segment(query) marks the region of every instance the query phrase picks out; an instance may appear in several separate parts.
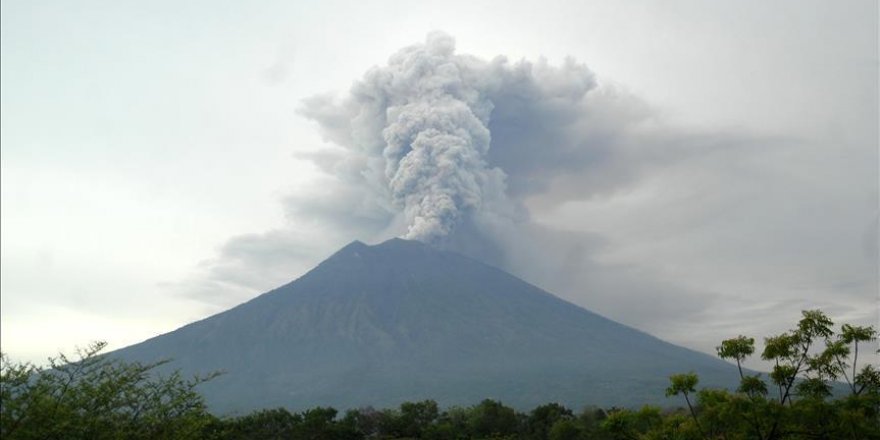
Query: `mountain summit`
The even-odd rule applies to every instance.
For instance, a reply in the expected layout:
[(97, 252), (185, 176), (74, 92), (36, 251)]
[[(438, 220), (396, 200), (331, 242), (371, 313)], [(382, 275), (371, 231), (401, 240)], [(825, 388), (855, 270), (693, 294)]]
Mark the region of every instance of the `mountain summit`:
[(442, 405), (474, 403), (491, 397), (522, 409), (553, 401), (576, 407), (588, 404), (606, 406), (664, 402), (664, 391), (670, 374), (695, 370), (707, 385), (732, 385), (735, 367), (707, 355), (676, 346), (566, 302), (499, 269), (455, 253), (438, 250), (419, 242), (394, 239), (372, 246), (356, 241), (346, 246), (300, 278), (234, 308), (111, 354), (125, 359), (144, 361), (172, 358), (171, 366), (186, 373), (227, 372), (203, 386), (208, 403), (217, 413), (245, 412), (258, 408), (284, 406), (295, 409), (326, 405), (342, 409), (363, 406), (388, 407), (407, 400), (434, 399)]

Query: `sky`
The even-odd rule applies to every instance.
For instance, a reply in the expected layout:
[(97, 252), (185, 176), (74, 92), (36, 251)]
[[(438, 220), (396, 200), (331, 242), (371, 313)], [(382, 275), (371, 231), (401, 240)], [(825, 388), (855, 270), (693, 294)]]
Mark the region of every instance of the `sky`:
[[(99, 339), (118, 349), (221, 311), (294, 279), (353, 239), (374, 243), (396, 236), (425, 239), (493, 263), (567, 300), (667, 340), (709, 353), (722, 339), (745, 333), (759, 338), (792, 328), (802, 309), (821, 308), (838, 322), (878, 325), (878, 7), (875, 1), (582, 1), (448, 1), (443, 3), (322, 1), (190, 2), (3, 1), (0, 71), (0, 347), (13, 358), (41, 363), (49, 356)], [(399, 161), (417, 135), (417, 126), (386, 120), (390, 114), (431, 126), (458, 121), (446, 132), (473, 150), (445, 149), (453, 156)], [(467, 188), (423, 180), (443, 174), (423, 163), (461, 164), (452, 174)], [(437, 215), (430, 198), (412, 188), (438, 188), (451, 197), (451, 208)], [(439, 229), (440, 233), (412, 232), (415, 220)], [(429, 73), (415, 75), (405, 69), (414, 63)], [(427, 146), (446, 137), (424, 137)]]

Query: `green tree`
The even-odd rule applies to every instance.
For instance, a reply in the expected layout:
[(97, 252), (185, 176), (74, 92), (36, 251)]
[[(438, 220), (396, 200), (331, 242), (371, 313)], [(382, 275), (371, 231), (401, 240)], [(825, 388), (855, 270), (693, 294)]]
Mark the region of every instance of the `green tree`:
[(833, 323), (821, 310), (808, 310), (802, 312), (802, 318), (795, 329), (783, 334), (765, 339), (765, 348), (762, 354), (763, 359), (776, 362), (770, 376), (779, 391), (779, 401), (782, 405), (791, 400), (793, 388), (800, 375), (813, 373), (819, 376), (828, 376), (829, 371), (818, 357), (811, 357), (811, 350), (822, 340), (827, 341), (833, 334)]
[(690, 399), (690, 395), (696, 392), (696, 386), (698, 382), (698, 376), (693, 373), (688, 373), (684, 374), (678, 374), (670, 376), (670, 385), (666, 390), (666, 396), (676, 396), (680, 394), (684, 397), (691, 415), (699, 431), (702, 433), (703, 431), (701, 426), (695, 409)]
[(384, 417), (382, 412), (368, 406), (357, 409), (351, 409), (347, 411), (342, 419), (343, 423), (347, 425), (364, 437), (378, 437), (381, 431), (382, 418)]
[(214, 375), (184, 380), (178, 372), (162, 377), (154, 370), (168, 361), (146, 364), (125, 362), (98, 354), (107, 344), (103, 342), (97, 342), (77, 351), (77, 357), (72, 360), (63, 354), (49, 360), (49, 366), (43, 369), (30, 364), (14, 363), (3, 355), (0, 371), (0, 436), (5, 439), (52, 438), (81, 439), (199, 438), (203, 429), (213, 418), (207, 413), (203, 399), (194, 388)]
[(361, 437), (353, 425), (346, 424), (344, 418), (342, 422), (336, 420), (338, 411), (331, 407), (316, 407), (301, 413), (301, 422), (295, 428), (294, 434), (291, 438), (296, 438), (316, 440), (343, 440), (359, 438)]
[(453, 406), (444, 411), (440, 414), (436, 423), (428, 427), (424, 435), (424, 439), (435, 440), (453, 440), (463, 438), (467, 438), (469, 430), (469, 423), (473, 409), (457, 406)]
[[(860, 373), (857, 369), (859, 350), (859, 343), (867, 343), (877, 339), (878, 333), (872, 326), (854, 326), (847, 324), (843, 324), (837, 340), (833, 343), (828, 344), (827, 352), (836, 364), (838, 373), (843, 376), (854, 395), (860, 394), (871, 387), (872, 383), (876, 384), (878, 377), (877, 371), (870, 365), (866, 365)], [(848, 366), (846, 358), (852, 353), (852, 364)]]
[(210, 439), (237, 440), (264, 439), (268, 440), (273, 439), (277, 440), (291, 438), (294, 434), (298, 425), (302, 422), (301, 416), (292, 414), (287, 409), (280, 408), (257, 411), (240, 417), (218, 420), (206, 427), (204, 437)]
[(468, 422), (470, 434), (478, 438), (482, 438), (508, 436), (516, 434), (518, 430), (518, 418), (515, 410), (504, 405), (500, 402), (489, 399), (487, 399), (472, 408)]
[(437, 419), (439, 416), (439, 411), (437, 403), (431, 399), (419, 402), (405, 402), (400, 405), (401, 431), (402, 436), (407, 437), (421, 437)]
[[(701, 436), (711, 438), (740, 436), (765, 440), (789, 438), (848, 438), (857, 439), (880, 438), (880, 376), (874, 366), (867, 365), (858, 370), (858, 344), (876, 340), (877, 334), (873, 327), (861, 327), (844, 324), (835, 336), (832, 320), (819, 310), (806, 310), (794, 328), (784, 333), (766, 338), (761, 358), (774, 362), (769, 378), (779, 393), (774, 397), (768, 396), (768, 385), (760, 375), (747, 375), (743, 369), (743, 362), (755, 352), (754, 339), (742, 335), (724, 341), (716, 348), (720, 358), (736, 361), (741, 383), (734, 394), (724, 390), (700, 390), (694, 405), (690, 399), (698, 382), (694, 374), (673, 375), (666, 395), (684, 395), (694, 423)], [(833, 400), (835, 380), (843, 377), (849, 386), (849, 395)], [(684, 433), (688, 427), (681, 425), (678, 432)]]
[[(572, 411), (556, 403), (552, 403), (539, 406), (532, 410), (525, 422), (525, 433), (527, 438), (536, 439), (544, 439), (548, 438), (550, 431), (559, 421), (564, 420), (570, 421), (574, 418)], [(566, 434), (572, 431), (567, 428), (558, 428), (561, 429), (566, 429)], [(573, 422), (565, 426), (576, 426)], [(557, 438), (561, 438), (561, 434), (557, 434)]]
[(558, 418), (553, 424), (548, 431), (546, 436), (536, 438), (555, 440), (579, 440), (586, 439), (586, 433), (583, 427), (575, 420), (567, 418)]
[(624, 440), (634, 440), (644, 438), (662, 427), (663, 423), (663, 418), (660, 409), (656, 407), (647, 405), (636, 411), (625, 409), (613, 409), (609, 411), (606, 418), (602, 421), (601, 426), (602, 431), (608, 434), (610, 438)]

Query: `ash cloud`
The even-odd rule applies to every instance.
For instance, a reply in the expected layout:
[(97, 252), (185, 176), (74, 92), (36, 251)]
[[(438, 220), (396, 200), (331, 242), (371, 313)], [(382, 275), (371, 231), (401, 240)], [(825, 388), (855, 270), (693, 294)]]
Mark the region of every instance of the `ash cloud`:
[[(549, 210), (567, 202), (609, 196), (639, 181), (641, 176), (707, 151), (737, 148), (736, 140), (676, 132), (657, 123), (652, 107), (616, 86), (600, 84), (589, 67), (570, 58), (555, 66), (546, 60), (513, 62), (502, 56), (487, 60), (456, 53), (453, 37), (435, 31), (423, 43), (410, 46), (391, 56), (386, 65), (372, 68), (343, 95), (323, 94), (304, 100), (299, 113), (314, 122), (327, 143), (319, 149), (297, 152), (297, 157), (313, 164), (325, 177), (283, 200), (290, 229), (243, 235), (230, 240), (216, 259), (202, 263), (208, 279), (232, 279), (263, 279), (256, 289), (266, 289), (290, 280), (295, 270), (312, 266), (340, 246), (353, 239), (376, 242), (396, 236), (424, 241), (486, 261), (575, 302), (588, 289), (592, 306), (608, 311), (617, 310), (620, 303), (613, 298), (649, 296), (657, 301), (627, 302), (630, 316), (646, 318), (657, 311), (656, 304), (640, 310), (640, 304), (659, 303), (667, 296), (688, 291), (661, 280), (626, 280), (631, 268), (599, 263), (594, 259), (606, 246), (602, 237), (582, 231), (558, 230), (535, 221), (534, 210)], [(690, 291), (690, 303), (696, 308), (713, 300)], [(309, 258), (298, 252), (266, 250), (280, 246), (310, 249)], [(620, 274), (617, 289), (608, 289), (614, 272)], [(263, 249), (249, 263), (246, 249)], [(274, 264), (265, 264), (264, 254), (272, 254)], [(585, 282), (584, 274), (595, 274)]]
[(364, 199), (374, 199), (392, 214), (401, 216), (407, 228), (398, 235), (443, 246), (459, 241), (454, 236), (463, 223), (497, 236), (495, 229), (510, 229), (513, 225), (528, 223), (530, 215), (524, 204), (531, 199), (545, 206), (611, 193), (639, 179), (643, 172), (713, 148), (728, 148), (733, 143), (726, 140), (713, 147), (713, 140), (673, 132), (658, 125), (652, 109), (639, 99), (610, 85), (600, 86), (590, 68), (569, 58), (557, 67), (544, 60), (511, 62), (501, 55), (489, 61), (455, 53), (454, 39), (446, 34), (432, 32), (424, 43), (407, 47), (391, 57), (386, 66), (373, 68), (343, 96), (320, 95), (305, 101), (299, 113), (315, 122), (326, 140), (337, 147), (333, 152), (316, 152), (300, 155), (327, 173), (370, 193)]
[(488, 65), (472, 58), (454, 55), (454, 40), (446, 34), (434, 33), (429, 35), (425, 44), (406, 48), (390, 58), (387, 66), (372, 69), (352, 89), (350, 95), (339, 106), (316, 100), (306, 103), (302, 113), (318, 122), (328, 138), (368, 158), (361, 172), (376, 191), (387, 194), (392, 206), (402, 212), (408, 223), (404, 237), (435, 243), (448, 236), (464, 218), (492, 203), (484, 199), (495, 199), (503, 203), (505, 174), (499, 169), (488, 166), (486, 159), (490, 144), (489, 119), (494, 106), (489, 96)]
[(297, 151), (298, 159), (311, 163), (323, 176), (283, 200), (288, 224), (282, 229), (232, 238), (214, 260), (204, 262), (195, 295), (224, 307), (292, 280), (352, 239), (373, 243), (397, 236), (422, 240), (487, 261), (564, 298), (626, 324), (709, 351), (728, 334), (704, 333), (705, 342), (681, 325), (683, 315), (700, 322), (727, 322), (761, 336), (783, 330), (756, 312), (788, 303), (788, 323), (804, 308), (820, 306), (853, 322), (876, 322), (876, 290), (877, 247), (866, 245), (876, 227), (876, 139), (857, 137), (845, 155), (833, 153), (825, 139), (760, 136), (739, 131), (696, 131), (668, 125), (650, 105), (615, 85), (599, 81), (587, 66), (569, 58), (556, 66), (545, 60), (513, 62), (503, 57), (486, 60), (456, 53), (453, 38), (436, 32), (423, 43), (402, 49), (382, 66), (371, 69), (343, 95), (317, 95), (303, 102), (299, 113), (314, 122), (326, 144)]
[[(372, 233), (357, 238), (397, 236), (420, 240), (475, 256), (555, 291), (573, 291), (575, 276), (548, 266), (549, 261), (567, 268), (555, 255), (573, 255), (597, 240), (589, 234), (569, 231), (567, 241), (548, 238), (557, 233), (534, 222), (530, 208), (547, 209), (572, 201), (612, 194), (639, 180), (642, 174), (699, 153), (735, 146), (728, 139), (715, 145), (705, 136), (683, 136), (656, 123), (653, 110), (639, 99), (611, 85), (600, 85), (590, 68), (570, 58), (556, 67), (545, 60), (512, 62), (501, 56), (488, 61), (456, 53), (453, 37), (434, 32), (423, 43), (407, 47), (390, 57), (386, 66), (372, 68), (342, 96), (320, 95), (304, 101), (299, 113), (315, 122), (329, 145), (319, 151), (301, 154), (335, 181), (335, 194), (322, 194), (318, 199), (325, 208), (314, 210), (310, 201), (302, 200), (287, 205), (292, 209), (331, 214), (325, 220), (363, 228), (360, 211), (372, 211)], [(357, 203), (339, 203), (345, 198)]]
[[(284, 200), (291, 226), (314, 232), (300, 234), (305, 242), (316, 236), (328, 239), (327, 254), (347, 240), (379, 241), (395, 236), (421, 240), (466, 254), (495, 265), (582, 305), (582, 294), (589, 291), (589, 305), (618, 317), (625, 307), (630, 318), (647, 321), (675, 296), (685, 295), (694, 311), (712, 302), (713, 298), (656, 278), (624, 265), (604, 264), (595, 260), (607, 245), (600, 236), (581, 231), (558, 230), (536, 222), (532, 211), (550, 209), (566, 202), (610, 195), (638, 181), (641, 175), (682, 160), (700, 151), (735, 148), (734, 141), (677, 133), (659, 125), (649, 105), (613, 85), (600, 85), (590, 68), (570, 58), (555, 66), (546, 60), (513, 62), (502, 56), (487, 60), (456, 53), (453, 37), (432, 32), (423, 43), (408, 47), (391, 56), (386, 65), (372, 68), (342, 96), (318, 95), (304, 101), (299, 113), (315, 122), (327, 143), (322, 148), (297, 154), (327, 175), (323, 181)], [(275, 277), (258, 268), (269, 279), (286, 282), (292, 274), (279, 271)], [(253, 235), (230, 241), (230, 246), (255, 240)], [(266, 240), (278, 241), (278, 230), (266, 234)]]
[[(552, 67), (546, 61), (510, 63), (504, 56), (488, 61), (455, 53), (455, 41), (446, 34), (434, 32), (428, 36), (426, 42), (403, 49), (389, 59), (387, 66), (373, 68), (338, 102), (325, 96), (307, 100), (300, 113), (317, 122), (326, 139), (348, 150), (349, 157), (340, 159), (338, 164), (320, 165), (334, 174), (354, 171), (376, 193), (386, 196), (392, 208), (402, 214), (408, 225), (403, 237), (439, 244), (445, 243), (462, 223), (492, 218), (515, 220), (522, 212), (513, 196), (527, 194), (529, 185), (540, 184), (540, 174), (560, 165), (570, 165), (571, 145), (565, 142), (565, 126), (576, 123), (585, 95), (598, 86), (591, 71), (585, 66), (568, 59), (561, 67)], [(552, 121), (552, 125), (528, 132), (533, 121)], [(357, 160), (362, 167), (352, 170), (348, 165)], [(548, 159), (540, 160), (535, 157), (544, 153)], [(500, 139), (493, 141), (496, 131)]]

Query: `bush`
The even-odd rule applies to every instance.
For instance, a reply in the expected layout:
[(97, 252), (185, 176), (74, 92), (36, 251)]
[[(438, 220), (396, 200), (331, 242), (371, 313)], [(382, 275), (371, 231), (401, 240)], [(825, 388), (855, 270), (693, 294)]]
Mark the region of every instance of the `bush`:
[(206, 410), (202, 396), (195, 391), (195, 386), (215, 375), (185, 380), (176, 372), (164, 377), (157, 374), (152, 370), (168, 361), (149, 364), (129, 363), (98, 355), (107, 343), (97, 342), (84, 349), (77, 350), (77, 359), (71, 360), (64, 355), (51, 359), (48, 367), (42, 368), (25, 363), (13, 363), (4, 355), (0, 355), (0, 435), (4, 439), (60, 438), (71, 439), (111, 439), (200, 438), (202, 429), (213, 420)]

